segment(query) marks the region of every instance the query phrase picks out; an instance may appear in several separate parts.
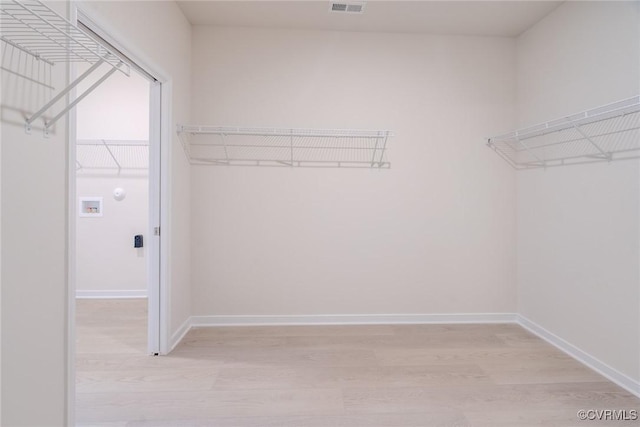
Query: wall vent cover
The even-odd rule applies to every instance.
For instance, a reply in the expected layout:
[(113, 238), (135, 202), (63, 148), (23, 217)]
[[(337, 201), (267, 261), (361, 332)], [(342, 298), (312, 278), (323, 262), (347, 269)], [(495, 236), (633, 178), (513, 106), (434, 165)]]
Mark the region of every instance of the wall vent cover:
[(365, 2), (330, 2), (330, 12), (332, 12), (362, 14), (364, 10)]

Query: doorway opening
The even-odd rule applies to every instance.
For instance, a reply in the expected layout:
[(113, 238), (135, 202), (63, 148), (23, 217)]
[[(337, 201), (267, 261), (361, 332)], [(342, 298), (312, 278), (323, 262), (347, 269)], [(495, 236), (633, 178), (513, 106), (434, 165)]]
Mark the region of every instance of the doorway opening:
[[(70, 122), (70, 163), (76, 167), (69, 172), (70, 190), (70, 254), (69, 267), (71, 288), (70, 319), (69, 410), (70, 418), (81, 416), (84, 385), (91, 383), (95, 387), (99, 369), (120, 366), (126, 359), (131, 363), (148, 363), (148, 356), (166, 353), (166, 312), (160, 305), (169, 303), (162, 295), (160, 223), (162, 206), (161, 201), (161, 163), (166, 157), (161, 158), (161, 141), (167, 138), (165, 107), (162, 100), (163, 84), (146, 68), (140, 65), (90, 18), (78, 10), (77, 26), (117, 54), (128, 66), (127, 72), (114, 74), (94, 90), (91, 95), (78, 104)], [(76, 75), (85, 71), (81, 64), (74, 71)], [(89, 86), (95, 83), (88, 77), (82, 84)]]
[[(147, 247), (150, 242), (149, 196), (150, 190), (149, 159), (150, 103), (151, 83), (131, 66), (129, 74), (116, 73), (104, 82), (76, 108), (75, 188), (78, 202), (75, 228), (76, 264), (76, 310), (77, 356), (87, 353), (104, 352), (102, 345), (109, 345), (113, 353), (122, 344), (121, 351), (146, 354), (148, 334), (149, 253)], [(89, 86), (94, 82), (88, 79), (83, 84)], [(77, 72), (85, 72), (81, 64)]]

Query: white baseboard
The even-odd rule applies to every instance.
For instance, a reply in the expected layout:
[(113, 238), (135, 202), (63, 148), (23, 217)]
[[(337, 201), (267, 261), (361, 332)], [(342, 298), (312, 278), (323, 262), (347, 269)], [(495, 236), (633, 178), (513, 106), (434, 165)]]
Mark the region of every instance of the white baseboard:
[(193, 327), (253, 326), (320, 325), (348, 325), (401, 324), (456, 324), (509, 323), (515, 323), (517, 314), (513, 313), (474, 313), (472, 314), (398, 314), (376, 315), (263, 315), (193, 316), (187, 319), (170, 337), (169, 352), (173, 350)]
[(599, 373), (605, 377), (636, 396), (640, 398), (640, 382), (620, 372), (585, 352), (579, 348), (560, 337), (547, 330), (534, 322), (521, 315), (517, 315), (517, 323), (532, 333), (556, 347), (573, 358)]
[(474, 323), (516, 323), (516, 313), (465, 313), (463, 314), (388, 314), (366, 315), (255, 315), (232, 315), (192, 316), (191, 321), (191, 327), (243, 326), (310, 325), (356, 325), (379, 324), (421, 324)]
[(466, 324), (499, 323), (516, 323), (542, 339), (548, 342), (578, 361), (589, 367), (636, 396), (640, 397), (640, 382), (635, 380), (611, 367), (523, 316), (515, 313), (460, 313), (456, 314), (395, 314), (361, 315), (231, 315), (192, 316), (184, 322), (172, 336), (170, 340), (170, 351), (174, 349), (189, 331), (192, 327), (251, 326), (310, 325), (342, 325), (407, 324)]
[(192, 317), (188, 317), (183, 323), (171, 336), (169, 342), (168, 349), (169, 347), (168, 353), (174, 350), (174, 349), (182, 340), (191, 329), (192, 327)]
[(76, 298), (81, 299), (113, 299), (136, 298), (147, 298), (147, 290), (76, 290)]

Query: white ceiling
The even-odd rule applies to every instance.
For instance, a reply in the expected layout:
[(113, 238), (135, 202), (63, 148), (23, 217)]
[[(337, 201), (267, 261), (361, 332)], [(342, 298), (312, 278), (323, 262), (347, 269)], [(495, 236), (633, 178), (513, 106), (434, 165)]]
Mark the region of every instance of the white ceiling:
[(563, 1), (367, 1), (363, 14), (343, 14), (329, 12), (330, 1), (204, 1), (177, 1), (187, 19), (194, 25), (241, 26), (275, 28), (384, 32), (398, 32), (495, 36), (518, 36), (560, 5)]

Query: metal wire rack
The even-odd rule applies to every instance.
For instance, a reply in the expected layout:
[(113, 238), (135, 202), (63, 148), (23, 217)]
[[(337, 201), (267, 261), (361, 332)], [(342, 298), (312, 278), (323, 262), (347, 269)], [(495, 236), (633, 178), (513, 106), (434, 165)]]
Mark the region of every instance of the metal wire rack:
[(146, 174), (149, 166), (149, 145), (147, 140), (110, 140), (100, 139), (98, 140), (78, 140), (76, 144), (76, 172), (80, 174), (86, 174), (97, 173), (115, 175), (119, 175), (123, 173), (134, 174)]
[(202, 165), (255, 166), (307, 167), (358, 168), (375, 168), (386, 169), (390, 168), (390, 163), (387, 159), (387, 142), (392, 133), (387, 130), (375, 130), (311, 129), (225, 127), (190, 125), (179, 125), (177, 130), (191, 164)]
[(55, 96), (39, 110), (26, 119), (26, 130), (30, 133), (32, 123), (40, 117), (74, 88), (83, 80), (98, 70), (101, 65), (106, 64), (110, 66), (105, 74), (52, 118), (44, 121), (45, 136), (53, 124), (117, 70), (129, 75), (129, 66), (120, 59), (117, 55), (82, 31), (76, 26), (38, 0), (0, 0), (0, 40), (9, 45), (36, 58), (51, 67), (58, 63), (85, 62), (92, 65), (89, 69)]
[(537, 125), (487, 139), (488, 145), (507, 161), (514, 169), (529, 169), (636, 158), (640, 158), (640, 95), (627, 99)]

